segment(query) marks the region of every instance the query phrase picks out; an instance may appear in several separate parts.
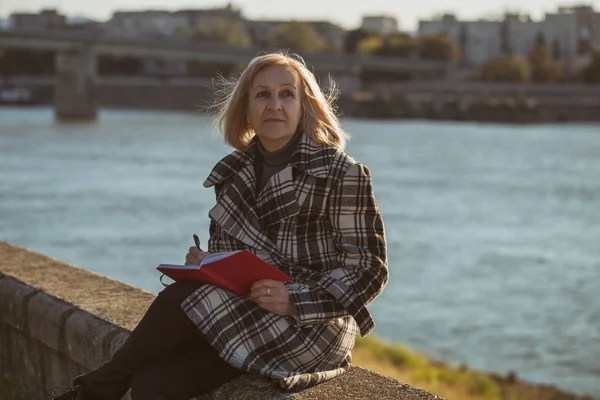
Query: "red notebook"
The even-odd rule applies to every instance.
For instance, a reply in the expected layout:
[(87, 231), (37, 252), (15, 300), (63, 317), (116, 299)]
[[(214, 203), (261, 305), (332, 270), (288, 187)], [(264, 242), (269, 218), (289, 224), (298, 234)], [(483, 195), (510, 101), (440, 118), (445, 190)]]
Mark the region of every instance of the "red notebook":
[(249, 294), (251, 285), (258, 280), (269, 279), (284, 282), (292, 278), (247, 250), (235, 251), (211, 254), (203, 259), (200, 265), (182, 265), (160, 264), (157, 269), (170, 278), (176, 281), (181, 280), (195, 280), (217, 286), (240, 295)]

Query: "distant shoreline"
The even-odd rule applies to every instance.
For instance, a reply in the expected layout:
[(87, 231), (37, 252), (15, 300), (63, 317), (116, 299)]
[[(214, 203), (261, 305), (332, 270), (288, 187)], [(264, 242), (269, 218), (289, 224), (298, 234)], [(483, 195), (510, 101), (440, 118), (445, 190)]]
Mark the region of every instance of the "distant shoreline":
[[(487, 123), (532, 124), (579, 122), (600, 123), (600, 88), (575, 85), (522, 86), (510, 84), (487, 85), (483, 83), (440, 82), (437, 87), (434, 82), (411, 82), (403, 84), (390, 85), (389, 92), (385, 92), (385, 88), (375, 88), (377, 92), (357, 92), (352, 97), (342, 95), (337, 104), (342, 117), (383, 120), (411, 120), (466, 121)], [(102, 78), (94, 89), (99, 108), (142, 110), (186, 111), (194, 112), (203, 111), (215, 99), (210, 79), (170, 79), (165, 81), (149, 78)], [(11, 79), (11, 86), (28, 89), (31, 93), (30, 101), (23, 104), (52, 106), (54, 97), (54, 83), (51, 77), (23, 77)]]

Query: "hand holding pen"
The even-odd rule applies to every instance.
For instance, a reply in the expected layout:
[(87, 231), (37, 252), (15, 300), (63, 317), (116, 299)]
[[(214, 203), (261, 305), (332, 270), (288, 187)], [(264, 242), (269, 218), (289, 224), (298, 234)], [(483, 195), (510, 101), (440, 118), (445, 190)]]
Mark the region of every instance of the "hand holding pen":
[(193, 238), (195, 246), (190, 247), (187, 256), (186, 254), (185, 265), (199, 265), (201, 261), (205, 256), (210, 253), (203, 251), (200, 247), (200, 241), (197, 235), (194, 233)]

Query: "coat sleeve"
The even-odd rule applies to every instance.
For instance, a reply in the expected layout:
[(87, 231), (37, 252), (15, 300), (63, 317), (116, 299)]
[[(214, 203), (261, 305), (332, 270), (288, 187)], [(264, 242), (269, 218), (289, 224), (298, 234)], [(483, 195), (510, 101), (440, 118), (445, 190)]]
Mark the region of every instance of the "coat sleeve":
[(370, 173), (367, 167), (358, 163), (352, 165), (331, 191), (327, 211), (332, 231), (333, 241), (338, 254), (337, 259), (338, 267), (324, 272), (307, 271), (295, 277), (294, 281), (302, 283), (289, 285), (290, 294), (299, 312), (295, 319), (298, 325), (306, 325), (325, 322), (349, 314), (355, 319), (363, 336), (369, 333), (374, 327), (374, 323), (366, 307), (384, 288), (388, 279), (388, 273), (385, 234), (383, 221), (373, 193)]

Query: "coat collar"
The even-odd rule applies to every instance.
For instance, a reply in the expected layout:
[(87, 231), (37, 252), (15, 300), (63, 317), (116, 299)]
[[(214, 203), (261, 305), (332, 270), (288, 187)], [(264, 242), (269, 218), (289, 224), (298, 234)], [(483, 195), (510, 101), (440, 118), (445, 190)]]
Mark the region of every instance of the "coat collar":
[(327, 178), (335, 156), (338, 150), (330, 146), (318, 144), (303, 135), (291, 157), (291, 163), (270, 180), (257, 196), (255, 189), (256, 180), (254, 162), (258, 147), (257, 137), (253, 139), (245, 151), (234, 151), (217, 163), (204, 183), (205, 187), (228, 183), (218, 194), (216, 204), (209, 212), (209, 217), (222, 227), (224, 231), (238, 240), (254, 248), (266, 251), (280, 264), (287, 262), (284, 252), (278, 248), (268, 235), (269, 227), (298, 214), (307, 195), (310, 191), (306, 186), (314, 184), (315, 179)]
[[(309, 175), (319, 178), (325, 178), (328, 176), (334, 157), (338, 150), (331, 146), (317, 143), (303, 134), (298, 144), (291, 157), (290, 165)], [(225, 157), (217, 163), (204, 182), (204, 187), (210, 187), (233, 178), (233, 176), (245, 167), (253, 163), (258, 151), (258, 138), (255, 136), (251, 141), (247, 148), (243, 151), (236, 150)]]

